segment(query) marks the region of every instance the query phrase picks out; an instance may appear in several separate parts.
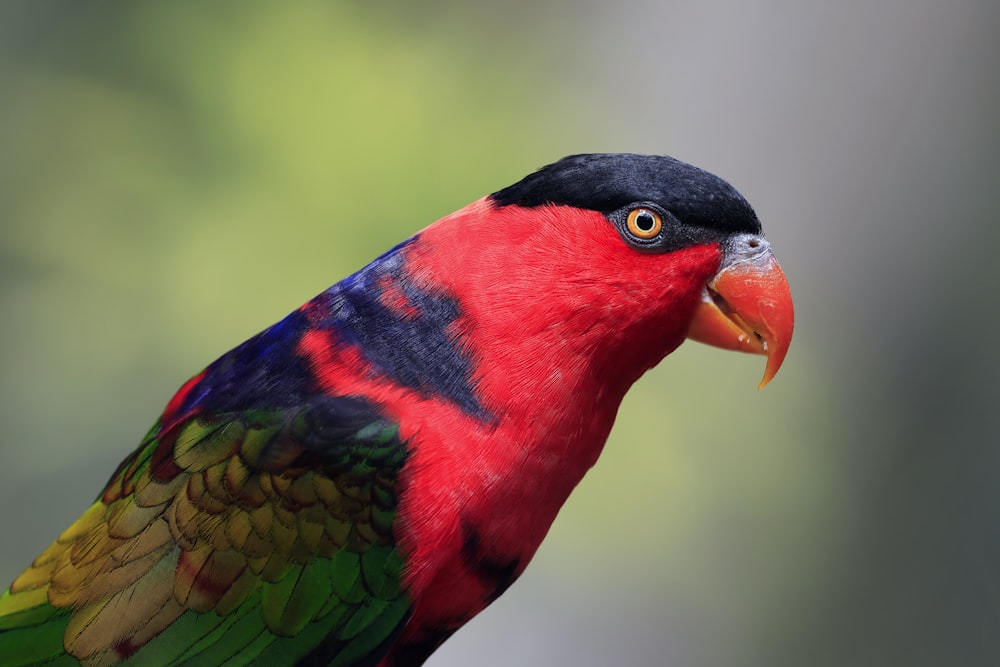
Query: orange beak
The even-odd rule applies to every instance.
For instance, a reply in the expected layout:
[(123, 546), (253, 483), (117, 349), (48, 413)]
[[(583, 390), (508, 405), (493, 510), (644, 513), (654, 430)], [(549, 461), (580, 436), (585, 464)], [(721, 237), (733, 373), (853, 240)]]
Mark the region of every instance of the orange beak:
[(762, 248), (757, 245), (750, 246), (761, 250), (749, 257), (740, 256), (729, 262), (708, 283), (688, 333), (688, 338), (721, 348), (765, 355), (767, 360), (765, 371), (759, 388), (763, 388), (777, 373), (787, 353), (794, 327), (794, 309), (789, 287), (784, 274), (765, 241), (761, 240)]

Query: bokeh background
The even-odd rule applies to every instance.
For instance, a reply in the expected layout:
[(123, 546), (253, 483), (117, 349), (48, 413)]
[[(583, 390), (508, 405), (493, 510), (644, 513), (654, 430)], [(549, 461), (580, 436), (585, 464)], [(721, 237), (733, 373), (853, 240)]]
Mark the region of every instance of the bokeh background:
[(180, 384), (209, 361), (427, 223), (568, 153), (597, 151), (666, 152), (714, 171), (734, 183), (754, 203), (790, 280), (797, 304), (797, 335), (782, 373), (764, 392), (754, 390), (764, 362), (689, 343), (649, 374), (630, 393), (603, 458), (570, 500), (529, 570), (509, 593), (446, 644), (430, 665), (923, 666), (1000, 664), (1000, 445), (996, 424), (1000, 173), (1000, 5), (993, 0), (893, 0), (794, 3), (775, 0), (428, 2), (34, 2), (0, 3), (0, 581), (7, 582), (84, 509)]

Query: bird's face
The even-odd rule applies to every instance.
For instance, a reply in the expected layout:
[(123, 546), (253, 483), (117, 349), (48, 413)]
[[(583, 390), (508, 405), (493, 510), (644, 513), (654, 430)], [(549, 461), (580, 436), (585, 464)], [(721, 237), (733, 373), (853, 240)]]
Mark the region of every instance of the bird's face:
[(728, 349), (768, 355), (762, 386), (770, 381), (782, 363), (792, 335), (793, 309), (788, 285), (752, 208), (734, 188), (718, 177), (668, 157), (614, 154), (573, 156), (549, 166), (439, 222), (421, 234), (426, 248), (439, 248), (435, 281), (457, 296), (471, 329), (482, 332), (484, 341), (502, 341), (501, 354), (524, 360), (541, 354), (540, 347), (562, 356), (577, 353), (591, 364), (633, 368), (624, 374), (628, 384), (687, 338)]

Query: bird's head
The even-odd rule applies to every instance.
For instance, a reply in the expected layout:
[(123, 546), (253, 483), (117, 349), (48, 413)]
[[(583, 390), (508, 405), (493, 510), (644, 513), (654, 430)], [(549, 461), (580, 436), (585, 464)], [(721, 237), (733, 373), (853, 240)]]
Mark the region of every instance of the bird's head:
[[(583, 154), (562, 159), (440, 221), (420, 235), (429, 245), (447, 249), (447, 258), (437, 273), (470, 311), (483, 310), (476, 324), (499, 323), (489, 335), (507, 340), (544, 326), (549, 346), (614, 346), (594, 353), (643, 372), (687, 338), (724, 348), (766, 355), (768, 359), (761, 387), (775, 376), (787, 352), (793, 329), (793, 308), (789, 287), (752, 207), (730, 184), (712, 174), (670, 157), (629, 154)], [(524, 349), (509, 354), (528, 354)]]

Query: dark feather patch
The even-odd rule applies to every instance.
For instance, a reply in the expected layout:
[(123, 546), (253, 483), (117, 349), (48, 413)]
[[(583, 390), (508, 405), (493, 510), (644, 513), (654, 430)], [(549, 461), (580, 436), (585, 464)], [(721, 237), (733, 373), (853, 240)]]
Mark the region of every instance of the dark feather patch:
[[(441, 396), (455, 403), (468, 413), (483, 419), (490, 418), (477, 397), (472, 377), (472, 361), (449, 328), (461, 316), (457, 301), (449, 295), (428, 290), (413, 283), (406, 271), (401, 249), (405, 244), (383, 255), (361, 270), (333, 286), (317, 299), (317, 307), (329, 313), (322, 325), (332, 327), (348, 344), (358, 344), (365, 358), (395, 382), (424, 394)], [(386, 296), (405, 301), (405, 307), (391, 307)]]
[[(323, 392), (316, 382), (309, 360), (300, 354), (298, 342), (304, 334), (317, 327), (331, 330), (347, 345), (356, 345), (375, 370), (394, 382), (427, 395), (438, 395), (455, 403), (470, 414), (486, 420), (490, 417), (478, 400), (472, 378), (472, 362), (448, 328), (461, 314), (456, 300), (446, 294), (432, 292), (413, 284), (406, 271), (401, 250), (416, 236), (314, 298), (309, 304), (214, 361), (174, 407), (176, 415), (234, 412), (257, 409), (283, 409), (314, 402)], [(394, 309), (383, 294), (389, 289), (406, 307)], [(341, 402), (337, 409), (349, 411), (349, 407)]]
[(722, 233), (760, 233), (761, 226), (751, 206), (729, 183), (710, 173), (668, 156), (628, 154), (584, 154), (567, 157), (543, 168), (518, 182), (491, 195), (498, 206), (538, 207), (545, 204), (566, 205), (600, 212), (606, 215), (633, 204), (652, 203), (673, 214), (685, 225), (710, 229)]
[(482, 541), (482, 537), (475, 525), (467, 521), (462, 522), (463, 535), (462, 554), (470, 570), (492, 591), (487, 600), (491, 603), (501, 596), (516, 580), (519, 574), (519, 562), (518, 558), (510, 559), (500, 559), (490, 553)]

